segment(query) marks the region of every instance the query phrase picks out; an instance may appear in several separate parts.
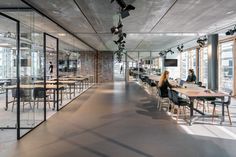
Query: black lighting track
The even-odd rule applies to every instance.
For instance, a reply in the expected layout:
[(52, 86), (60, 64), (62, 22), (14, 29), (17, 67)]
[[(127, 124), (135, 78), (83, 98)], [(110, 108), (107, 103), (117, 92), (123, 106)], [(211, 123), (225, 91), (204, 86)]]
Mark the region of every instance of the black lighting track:
[(32, 11), (32, 8), (26, 7), (0, 7), (0, 11), (8, 12), (17, 11), (22, 11), (23, 12), (28, 11)]
[(30, 7), (37, 12), (51, 21), (60, 27), (65, 31), (70, 34), (74, 37), (80, 41), (84, 44), (86, 45), (95, 51), (99, 51), (93, 47), (81, 39), (73, 33), (68, 30), (64, 27), (58, 23), (53, 19), (48, 16), (40, 11), (39, 9), (35, 7), (31, 4), (25, 0), (21, 0), (22, 2)]

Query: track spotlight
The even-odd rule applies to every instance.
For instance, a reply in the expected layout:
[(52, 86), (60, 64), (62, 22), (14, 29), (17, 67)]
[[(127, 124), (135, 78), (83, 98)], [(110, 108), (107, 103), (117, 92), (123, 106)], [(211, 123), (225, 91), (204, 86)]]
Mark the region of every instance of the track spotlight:
[(170, 55), (174, 54), (174, 51), (170, 50), (169, 52), (172, 54)]
[(183, 43), (182, 45), (177, 47), (177, 49), (179, 52), (183, 52), (184, 47)]
[(234, 35), (234, 34), (236, 31), (236, 24), (235, 27), (232, 29), (229, 30), (224, 34), (229, 35)]
[[(124, 18), (128, 17), (130, 15), (129, 12), (129, 11), (134, 10), (135, 10), (135, 7), (129, 4), (128, 6), (124, 1), (125, 0), (116, 0), (117, 3), (121, 8), (121, 12), (119, 13), (121, 13), (121, 17)], [(111, 0), (111, 3), (115, 1), (115, 0)]]
[(171, 55), (174, 54), (174, 51), (173, 51), (170, 49), (166, 51), (166, 55), (168, 53), (170, 53)]
[(113, 34), (117, 34), (121, 32), (122, 32), (122, 30), (123, 24), (119, 24), (118, 27), (113, 26), (111, 29), (111, 33)]
[(167, 52), (166, 51), (162, 51), (159, 53), (160, 57), (161, 57), (165, 56)]
[[(128, 11), (135, 10), (135, 7), (129, 4), (128, 6), (124, 1), (125, 0), (116, 0), (117, 3), (117, 4), (121, 7), (122, 11)], [(111, 2), (112, 4), (115, 0), (111, 0)]]
[(200, 47), (204, 47), (206, 45), (207, 37), (205, 35), (203, 38), (199, 38), (197, 41), (197, 42)]

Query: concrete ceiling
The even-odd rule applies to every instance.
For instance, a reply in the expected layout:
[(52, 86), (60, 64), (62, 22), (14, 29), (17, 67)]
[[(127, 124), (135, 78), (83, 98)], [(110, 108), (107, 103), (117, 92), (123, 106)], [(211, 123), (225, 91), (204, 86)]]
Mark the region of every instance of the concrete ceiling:
[[(125, 0), (125, 2), (133, 5), (137, 8), (129, 13), (132, 14), (123, 20), (124, 26), (122, 31), (127, 32), (126, 47), (128, 51), (158, 51), (170, 48), (193, 39), (197, 38), (203, 34), (208, 34), (229, 26), (236, 24), (236, 0)], [(115, 38), (110, 34), (110, 28), (117, 23), (117, 16), (115, 16), (119, 8), (115, 2), (111, 4), (109, 0), (38, 0), (25, 0), (53, 19), (58, 23), (72, 32), (87, 43), (98, 50), (108, 51), (117, 49), (117, 47), (114, 43)], [(8, 2), (1, 2), (4, 0), (1, 0), (0, 6), (11, 6), (11, 3), (18, 2), (20, 7), (23, 4), (17, 0), (8, 0)]]

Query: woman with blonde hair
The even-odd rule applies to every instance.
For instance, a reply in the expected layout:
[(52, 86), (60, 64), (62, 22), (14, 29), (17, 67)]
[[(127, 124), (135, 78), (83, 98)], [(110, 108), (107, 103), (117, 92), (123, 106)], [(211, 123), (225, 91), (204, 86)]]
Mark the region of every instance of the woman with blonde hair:
[(164, 97), (168, 97), (168, 88), (172, 88), (173, 86), (171, 84), (170, 85), (168, 81), (169, 75), (169, 71), (165, 70), (163, 74), (161, 76), (158, 84), (158, 88), (159, 88), (161, 92), (161, 96)]

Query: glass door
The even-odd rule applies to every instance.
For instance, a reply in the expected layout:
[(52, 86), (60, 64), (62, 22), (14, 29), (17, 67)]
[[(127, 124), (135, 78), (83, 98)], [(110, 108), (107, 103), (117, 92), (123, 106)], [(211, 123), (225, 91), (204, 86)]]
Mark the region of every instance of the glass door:
[(18, 107), (17, 102), (18, 102), (17, 95), (20, 94), (16, 92), (17, 84), (17, 77), (18, 71), (17, 67), (18, 63), (18, 57), (19, 47), (18, 49), (19, 42), (18, 44), (19, 38), (19, 21), (16, 20), (4, 14), (0, 13), (0, 128), (3, 129), (16, 129), (18, 125), (17, 116), (18, 111)]
[[(42, 45), (43, 33), (41, 32), (37, 32), (30, 26), (21, 23), (20, 30), (20, 44), (19, 63), (18, 68), (19, 66), (19, 75), (20, 81), (19, 90), (20, 94), (19, 111), (19, 121), (20, 137), (22, 137), (42, 123), (45, 119), (44, 120), (45, 114), (45, 107), (44, 103), (45, 103), (44, 72), (45, 63), (43, 62), (45, 58)], [(33, 13), (29, 13), (31, 20), (33, 26), (34, 17)]]
[(59, 110), (59, 105), (62, 105), (63, 99), (62, 93), (64, 90), (64, 89), (63, 85), (59, 84), (60, 81), (58, 79), (58, 38), (55, 37), (46, 33), (44, 33), (44, 47), (45, 61), (44, 59), (45, 69), (44, 73), (45, 75), (45, 82), (44, 87), (46, 91), (46, 94), (45, 99), (46, 97), (45, 108), (46, 116), (45, 118), (47, 119), (52, 116), (55, 112)]

